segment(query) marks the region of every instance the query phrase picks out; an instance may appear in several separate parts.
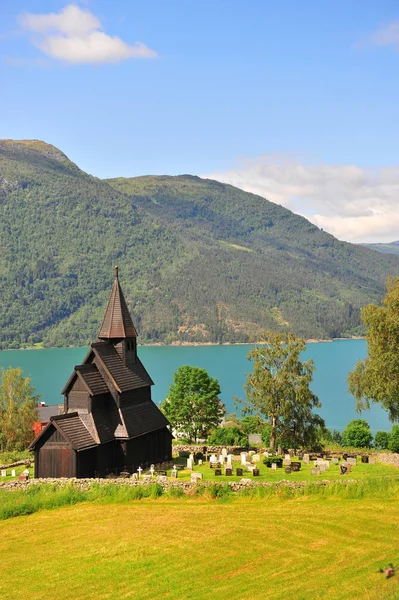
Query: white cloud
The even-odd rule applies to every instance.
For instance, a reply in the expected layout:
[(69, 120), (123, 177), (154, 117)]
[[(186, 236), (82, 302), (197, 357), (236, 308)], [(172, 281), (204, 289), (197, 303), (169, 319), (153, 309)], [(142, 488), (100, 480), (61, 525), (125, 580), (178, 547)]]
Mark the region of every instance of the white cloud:
[(388, 25), (379, 29), (372, 34), (369, 39), (371, 44), (381, 46), (392, 45), (399, 51), (399, 21), (394, 21)]
[(379, 169), (365, 169), (350, 165), (306, 165), (283, 157), (265, 156), (257, 159), (244, 161), (236, 168), (228, 171), (206, 175), (207, 177), (231, 184), (264, 197), (302, 215), (315, 224), (341, 239), (352, 242), (387, 242), (399, 239), (399, 166)]
[(59, 13), (41, 14), (25, 14), (20, 17), (20, 23), (23, 28), (35, 34), (32, 42), (49, 57), (73, 64), (115, 62), (130, 58), (155, 58), (158, 54), (139, 41), (129, 45), (116, 36), (111, 36), (105, 33), (100, 22), (97, 17), (87, 10), (82, 9), (76, 5), (72, 4), (63, 8)]

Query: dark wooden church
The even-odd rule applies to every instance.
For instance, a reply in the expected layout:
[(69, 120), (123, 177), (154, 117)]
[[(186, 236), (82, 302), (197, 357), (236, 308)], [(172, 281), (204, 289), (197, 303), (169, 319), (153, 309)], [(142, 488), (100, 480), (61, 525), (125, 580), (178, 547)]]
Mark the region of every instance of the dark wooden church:
[(35, 453), (35, 477), (100, 477), (123, 471), (135, 472), (138, 467), (172, 460), (172, 435), (168, 428), (169, 422), (151, 399), (152, 380), (137, 355), (137, 335), (120, 285), (116, 266), (113, 286), (103, 322), (96, 342), (91, 344), (90, 349), (82, 364), (75, 367), (62, 392), (64, 396), (64, 414), (52, 417), (46, 427), (30, 446)]

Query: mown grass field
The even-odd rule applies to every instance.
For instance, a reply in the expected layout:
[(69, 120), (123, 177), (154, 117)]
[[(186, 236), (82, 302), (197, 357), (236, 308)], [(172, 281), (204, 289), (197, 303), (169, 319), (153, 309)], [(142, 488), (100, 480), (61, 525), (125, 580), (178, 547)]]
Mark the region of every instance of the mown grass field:
[(278, 494), (271, 497), (233, 497), (221, 502), (208, 497), (144, 499), (117, 503), (87, 502), (0, 522), (0, 546), (3, 576), (0, 580), (0, 596), (2, 600), (40, 600), (50, 597), (60, 600), (80, 599), (85, 600), (133, 598), (137, 599), (246, 600), (299, 600), (328, 599), (391, 600), (399, 598), (399, 575), (387, 580), (377, 570), (391, 562), (399, 565), (399, 484), (392, 482), (378, 490), (378, 484), (355, 488), (343, 494), (323, 491), (286, 499)]

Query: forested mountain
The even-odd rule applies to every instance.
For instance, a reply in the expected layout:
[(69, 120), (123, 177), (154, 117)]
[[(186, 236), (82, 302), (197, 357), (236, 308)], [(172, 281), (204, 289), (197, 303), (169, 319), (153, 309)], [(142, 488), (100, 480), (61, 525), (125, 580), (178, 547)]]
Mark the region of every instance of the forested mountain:
[(399, 257), (380, 254), (369, 249), (341, 242), (289, 211), (260, 197), (221, 183), (188, 175), (176, 177), (143, 177), (102, 181), (83, 172), (55, 147), (38, 141), (3, 141), (0, 146), (0, 348), (13, 348), (39, 343), (49, 346), (85, 344), (94, 338), (99, 328), (113, 275), (113, 265), (118, 262), (122, 285), (142, 342), (226, 342), (249, 341), (265, 329), (288, 329), (306, 337), (329, 338), (359, 333), (360, 307), (369, 302), (377, 302), (383, 297), (387, 275), (399, 276)]
[(399, 241), (394, 241), (390, 243), (379, 243), (361, 244), (364, 246), (382, 253), (395, 254), (399, 254)]

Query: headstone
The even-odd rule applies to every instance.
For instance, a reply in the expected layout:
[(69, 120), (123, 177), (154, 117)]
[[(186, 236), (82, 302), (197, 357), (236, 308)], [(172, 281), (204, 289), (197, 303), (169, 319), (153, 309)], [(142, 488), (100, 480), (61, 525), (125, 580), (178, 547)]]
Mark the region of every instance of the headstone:
[(252, 474), (255, 478), (255, 476), (259, 476), (260, 474), (259, 469), (255, 468), (256, 469), (253, 469)]
[(214, 454), (213, 453), (210, 457), (210, 460), (209, 458), (210, 463), (214, 463), (218, 462), (217, 459), (216, 455)]
[(193, 482), (195, 483), (200, 480), (203, 479), (203, 474), (201, 473), (192, 473), (191, 476), (191, 482)]
[(192, 453), (190, 453), (189, 457), (194, 463), (194, 454)]
[(233, 456), (232, 454), (228, 454), (227, 457), (227, 462), (228, 464), (232, 464)]
[(222, 451), (221, 452), (223, 456), (227, 456), (228, 452), (227, 453), (227, 448), (222, 448)]
[(258, 454), (254, 454), (252, 457), (252, 462), (256, 463), (260, 462), (260, 455)]
[(247, 461), (247, 453), (245, 452), (243, 453), (241, 453), (241, 463), (244, 467), (246, 465)]
[(187, 461), (187, 468), (188, 470), (192, 470), (193, 468), (193, 460), (190, 458), (188, 458)]
[(322, 473), (326, 472), (326, 468), (325, 464), (320, 464), (318, 468), (320, 472), (321, 473)]
[(338, 458), (333, 457), (331, 460), (331, 463), (335, 465), (338, 464), (339, 460), (338, 462)]
[(288, 453), (287, 452), (284, 456), (284, 457), (286, 460), (290, 460), (291, 459), (291, 455)]
[(357, 462), (357, 459), (352, 457), (348, 457), (347, 459), (347, 463), (351, 466), (356, 466)]
[(311, 468), (310, 473), (311, 471), (311, 475), (320, 475), (320, 469), (318, 467), (315, 467)]
[(297, 472), (300, 471), (301, 467), (301, 463), (299, 462), (291, 462), (291, 469), (293, 472)]
[(151, 478), (154, 474), (155, 470), (153, 463), (150, 468), (150, 470)]
[(225, 473), (226, 476), (232, 476), (233, 472), (232, 473), (232, 468), (226, 468)]
[(310, 458), (309, 454), (304, 454), (303, 457), (303, 461), (305, 464), (309, 464), (310, 460)]
[(141, 474), (143, 469), (140, 467), (139, 466), (137, 470), (138, 474), (138, 478), (140, 478)]
[(11, 476), (14, 477), (16, 477), (16, 470), (13, 469), (11, 472)]
[(272, 463), (271, 465), (271, 469), (275, 471), (277, 471), (277, 465), (276, 463)]
[(248, 439), (249, 446), (250, 445), (262, 444), (262, 438), (261, 434), (249, 434)]
[(295, 450), (293, 449), (289, 449), (288, 452), (291, 458), (293, 458), (295, 455)]
[(291, 458), (284, 458), (283, 461), (283, 466), (290, 466), (291, 464)]
[(343, 464), (341, 464), (340, 467), (340, 474), (343, 475), (347, 472), (347, 466)]
[(374, 464), (376, 463), (376, 459), (373, 457), (369, 457), (369, 464)]
[(277, 453), (278, 455), (282, 455), (283, 451), (281, 446), (278, 446)]
[(287, 474), (291, 474), (292, 470), (291, 467), (286, 467), (285, 469), (285, 473)]
[(171, 473), (172, 478), (178, 478), (178, 472), (175, 464)]
[(201, 466), (202, 466), (203, 462), (203, 460), (201, 459), (198, 460), (198, 465)]
[(237, 468), (236, 471), (236, 476), (241, 476), (242, 478), (243, 473), (243, 469), (241, 468)]
[(7, 475), (7, 471), (6, 469), (2, 469), (1, 472), (1, 477), (6, 477)]
[(266, 458), (270, 457), (269, 456), (269, 452), (268, 451), (264, 451), (266, 452), (263, 452), (263, 456)]
[(253, 472), (254, 469), (256, 469), (256, 466), (251, 464), (249, 465), (247, 465), (247, 469), (251, 472)]
[(222, 474), (222, 472), (220, 468), (216, 468), (218, 469), (215, 469), (215, 476), (221, 476)]
[(139, 480), (138, 479), (138, 475), (137, 473), (133, 473), (131, 476), (131, 479), (135, 481)]
[(222, 454), (220, 454), (219, 457), (219, 461), (222, 465), (223, 464), (225, 460), (225, 456)]
[(252, 457), (255, 453), (256, 455), (256, 452), (252, 450), (248, 452), (249, 457)]
[(363, 455), (361, 458), (361, 462), (365, 464), (369, 463), (369, 456), (367, 455)]
[(25, 481), (29, 480), (29, 473), (27, 474), (22, 473), (18, 476), (18, 480), (21, 481)]
[(299, 460), (303, 460), (303, 454), (302, 452), (298, 452), (297, 455)]

